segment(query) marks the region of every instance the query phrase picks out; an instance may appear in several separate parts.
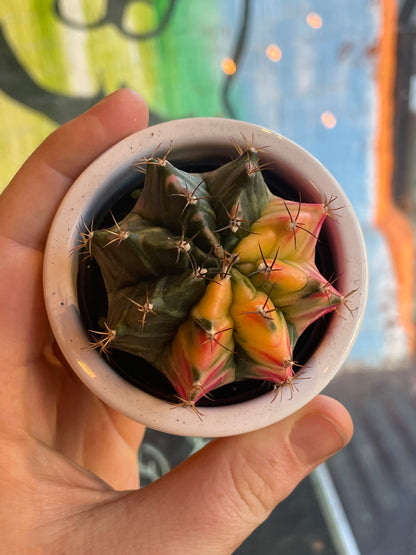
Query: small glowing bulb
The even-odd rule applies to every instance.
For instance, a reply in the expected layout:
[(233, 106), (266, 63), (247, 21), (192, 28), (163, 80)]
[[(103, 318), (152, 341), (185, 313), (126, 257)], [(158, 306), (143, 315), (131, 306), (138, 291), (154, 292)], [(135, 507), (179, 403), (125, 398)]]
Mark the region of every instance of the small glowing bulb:
[(269, 59), (274, 62), (279, 62), (282, 57), (282, 52), (280, 48), (275, 44), (269, 44), (266, 50), (266, 54)]
[(233, 75), (236, 71), (236, 64), (233, 59), (229, 58), (224, 58), (221, 63), (222, 70), (223, 70), (225, 74), (229, 75)]
[(321, 118), (320, 118), (322, 123), (326, 128), (331, 129), (335, 127), (337, 122), (336, 116), (331, 112), (330, 111), (326, 111), (321, 114)]
[(322, 19), (320, 15), (314, 12), (310, 12), (307, 16), (306, 18), (307, 24), (311, 27), (315, 29), (318, 29), (322, 27)]

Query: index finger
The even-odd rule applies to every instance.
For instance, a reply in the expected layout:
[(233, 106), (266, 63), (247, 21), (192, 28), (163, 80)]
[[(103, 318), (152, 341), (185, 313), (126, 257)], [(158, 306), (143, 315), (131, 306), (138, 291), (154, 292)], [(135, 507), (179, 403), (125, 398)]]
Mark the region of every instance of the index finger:
[(121, 139), (147, 126), (148, 118), (148, 110), (143, 98), (134, 91), (127, 89), (120, 89), (107, 97), (83, 114), (65, 124), (52, 133), (27, 160), (0, 197), (0, 234), (28, 247), (43, 250), (52, 219), (64, 195), (76, 177), (99, 155)]

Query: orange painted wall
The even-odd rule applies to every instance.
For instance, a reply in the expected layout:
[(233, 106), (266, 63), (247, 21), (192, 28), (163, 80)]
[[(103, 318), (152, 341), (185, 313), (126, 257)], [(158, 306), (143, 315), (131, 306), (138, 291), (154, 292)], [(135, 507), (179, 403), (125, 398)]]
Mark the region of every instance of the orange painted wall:
[(413, 316), (414, 308), (415, 277), (414, 272), (414, 232), (411, 224), (404, 214), (395, 205), (392, 192), (394, 160), (393, 126), (394, 116), (394, 87), (396, 68), (396, 47), (398, 8), (396, 0), (381, 0), (382, 6), (382, 16), (380, 41), (379, 46), (379, 59), (377, 77), (379, 93), (379, 113), (376, 149), (377, 159), (375, 224), (384, 235), (391, 253), (397, 280), (398, 314), (400, 320), (407, 333), (410, 351), (414, 351), (415, 345), (415, 324)]

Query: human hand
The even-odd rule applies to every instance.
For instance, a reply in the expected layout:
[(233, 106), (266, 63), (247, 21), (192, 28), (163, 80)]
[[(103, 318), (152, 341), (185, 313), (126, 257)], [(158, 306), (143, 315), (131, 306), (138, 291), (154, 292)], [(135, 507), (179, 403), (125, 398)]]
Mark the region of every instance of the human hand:
[(347, 443), (352, 433), (352, 423), (346, 410), (334, 400), (320, 396), (294, 415), (268, 428), (239, 436), (215, 440), (158, 481), (142, 490), (138, 489), (137, 451), (144, 433), (143, 427), (112, 410), (87, 390), (62, 359), (49, 328), (42, 295), (42, 266), (44, 245), (53, 216), (63, 196), (79, 173), (102, 152), (124, 137), (147, 125), (147, 109), (142, 98), (129, 90), (119, 90), (84, 114), (55, 131), (27, 161), (0, 198), (0, 384), (2, 395), (0, 406), (0, 534), (4, 553), (99, 554), (105, 553), (188, 554), (230, 554), (268, 515), (312, 469)]

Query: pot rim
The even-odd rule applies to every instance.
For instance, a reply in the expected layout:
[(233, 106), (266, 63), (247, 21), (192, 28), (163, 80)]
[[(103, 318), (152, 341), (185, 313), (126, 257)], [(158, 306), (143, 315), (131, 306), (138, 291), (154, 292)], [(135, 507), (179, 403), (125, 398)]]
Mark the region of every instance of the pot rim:
[[(135, 133), (116, 144), (100, 156), (76, 179), (60, 205), (51, 227), (45, 251), (44, 266), (44, 290), (47, 312), (55, 338), (68, 363), (84, 383), (103, 401), (125, 415), (152, 428), (168, 433), (204, 437), (216, 437), (238, 434), (267, 426), (297, 411), (319, 393), (328, 384), (343, 365), (358, 334), (364, 314), (368, 285), (368, 272), (364, 241), (358, 221), (349, 200), (336, 180), (319, 161), (294, 142), (265, 128), (241, 121), (222, 118), (190, 118), (162, 123)], [(133, 167), (138, 160), (164, 154), (173, 140), (173, 149), (168, 160), (189, 159), (196, 160), (210, 151), (213, 156), (228, 156), (235, 151), (230, 136), (245, 146), (248, 138), (258, 148), (268, 147), (261, 153), (270, 169), (300, 188), (307, 202), (320, 202), (323, 196), (329, 199), (335, 195), (342, 208), (342, 221), (328, 221), (329, 233), (335, 237), (332, 244), (340, 277), (340, 289), (347, 292), (357, 288), (352, 298), (355, 309), (353, 316), (341, 306), (342, 317), (331, 318), (325, 336), (302, 370), (302, 378), (295, 379), (296, 389), (284, 388), (281, 395), (271, 391), (253, 399), (228, 406), (202, 407), (200, 419), (190, 408), (174, 405), (142, 391), (124, 379), (91, 347), (79, 310), (77, 294), (77, 279), (78, 257), (73, 255), (85, 222), (91, 221), (97, 209), (121, 194), (115, 184), (125, 182), (125, 176), (135, 171)], [(191, 146), (191, 157), (185, 155)]]

